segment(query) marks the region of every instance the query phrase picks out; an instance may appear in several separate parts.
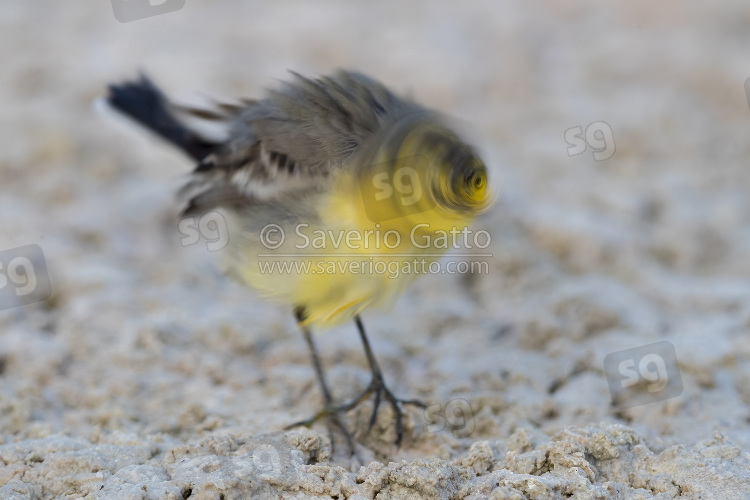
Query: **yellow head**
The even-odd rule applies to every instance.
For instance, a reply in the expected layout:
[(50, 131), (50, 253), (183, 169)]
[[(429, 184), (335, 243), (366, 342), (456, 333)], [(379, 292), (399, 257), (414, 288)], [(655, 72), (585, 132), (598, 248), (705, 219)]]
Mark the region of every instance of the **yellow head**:
[(466, 225), (472, 218), (491, 207), (491, 201), (486, 168), (475, 152), (453, 132), (428, 115), (405, 118), (390, 128), (380, 140), (375, 151), (367, 156), (370, 160), (362, 163), (357, 176), (365, 214), (371, 222), (406, 227), (410, 225), (427, 223), (434, 230)]

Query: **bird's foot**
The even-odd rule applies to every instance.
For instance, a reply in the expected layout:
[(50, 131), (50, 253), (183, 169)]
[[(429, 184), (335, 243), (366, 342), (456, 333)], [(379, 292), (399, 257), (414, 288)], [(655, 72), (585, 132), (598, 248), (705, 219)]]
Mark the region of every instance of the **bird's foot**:
[(373, 408), (370, 418), (367, 433), (371, 431), (376, 421), (380, 404), (384, 398), (388, 401), (394, 413), (396, 421), (396, 439), (395, 443), (397, 447), (401, 444), (403, 437), (403, 414), (402, 405), (412, 405), (423, 409), (427, 406), (422, 402), (415, 399), (398, 399), (385, 384), (381, 376), (374, 376), (366, 390), (359, 396), (349, 403), (339, 406), (338, 410), (342, 412), (347, 412), (356, 407), (374, 394), (375, 396)]

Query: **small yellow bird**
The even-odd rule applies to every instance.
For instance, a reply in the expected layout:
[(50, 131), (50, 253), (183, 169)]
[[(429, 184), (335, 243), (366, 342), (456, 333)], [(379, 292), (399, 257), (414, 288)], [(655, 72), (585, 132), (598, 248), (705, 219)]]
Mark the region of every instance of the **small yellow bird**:
[[(310, 425), (325, 416), (342, 431), (353, 454), (353, 441), (340, 416), (374, 394), (374, 409), (369, 423), (372, 429), (382, 397), (392, 405), (396, 420), (396, 445), (403, 439), (401, 403), (422, 404), (417, 401), (397, 399), (386, 386), (380, 368), (372, 352), (359, 313), (367, 307), (389, 304), (428, 265), (439, 258), (447, 246), (435, 244), (438, 238), (465, 229), (472, 219), (490, 206), (487, 171), (477, 154), (447, 126), (441, 116), (393, 93), (380, 83), (357, 72), (339, 71), (332, 75), (311, 80), (299, 75), (259, 100), (244, 101), (237, 105), (220, 105), (211, 111), (176, 106), (144, 75), (137, 81), (109, 86), (109, 104), (176, 146), (199, 163), (182, 192), (189, 201), (183, 213), (186, 217), (218, 210), (228, 220), (229, 244), (223, 253), (227, 271), (264, 295), (292, 307), (308, 344), (326, 407), (313, 417), (293, 425)], [(311, 336), (310, 327), (332, 325), (355, 319), (373, 377), (369, 387), (350, 403), (335, 406)], [(228, 123), (228, 136), (222, 141), (207, 139), (179, 117), (181, 113)]]

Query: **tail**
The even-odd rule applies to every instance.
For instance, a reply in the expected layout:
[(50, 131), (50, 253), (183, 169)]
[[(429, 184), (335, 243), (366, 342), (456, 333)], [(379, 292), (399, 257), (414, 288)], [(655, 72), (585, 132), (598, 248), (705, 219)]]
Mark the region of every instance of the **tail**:
[(181, 150), (196, 161), (200, 161), (214, 151), (219, 144), (204, 137), (189, 128), (175, 116), (172, 105), (164, 94), (142, 73), (139, 80), (109, 85), (109, 94), (106, 101), (114, 108)]

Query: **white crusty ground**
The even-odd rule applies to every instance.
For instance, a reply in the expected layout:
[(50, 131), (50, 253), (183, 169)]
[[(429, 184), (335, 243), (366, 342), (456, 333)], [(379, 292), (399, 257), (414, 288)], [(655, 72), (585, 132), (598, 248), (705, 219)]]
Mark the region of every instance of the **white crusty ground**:
[[(43, 248), (55, 292), (49, 302), (0, 311), (0, 498), (212, 499), (217, 498), (459, 499), (635, 498), (750, 499), (750, 169), (750, 113), (743, 85), (749, 75), (750, 15), (745, 3), (623, 2), (619, 4), (532, 2), (314, 2), (189, 1), (182, 11), (126, 24), (116, 22), (109, 2), (41, 2), (10, 0), (0, 4), (0, 250), (36, 243)], [(201, 103), (206, 97), (254, 96), (293, 69), (305, 74), (325, 73), (337, 67), (356, 68), (455, 117), (484, 153), (499, 195), (495, 210), (476, 224), (492, 233), (488, 275), (434, 275), (419, 279), (389, 312), (371, 311), (363, 316), (387, 378), (397, 394), (422, 398), (456, 425), (436, 426), (421, 411), (409, 410), (405, 444), (395, 450), (391, 416), (385, 408), (369, 436), (358, 432), (365, 467), (332, 453), (325, 427), (281, 433), (282, 426), (313, 413), (321, 403), (304, 344), (287, 309), (267, 304), (220, 274), (204, 244), (181, 247), (173, 194), (191, 165), (168, 147), (92, 110), (107, 84), (144, 70), (179, 99)], [(603, 366), (606, 354), (662, 340), (674, 344), (685, 391), (677, 398), (624, 410), (612, 406)], [(337, 398), (348, 400), (365, 387), (370, 377), (352, 324), (316, 336)], [(602, 120), (612, 126), (617, 150), (610, 160), (595, 162), (590, 151), (569, 158), (564, 130)], [(365, 428), (371, 404), (350, 413), (352, 427)]]

